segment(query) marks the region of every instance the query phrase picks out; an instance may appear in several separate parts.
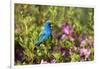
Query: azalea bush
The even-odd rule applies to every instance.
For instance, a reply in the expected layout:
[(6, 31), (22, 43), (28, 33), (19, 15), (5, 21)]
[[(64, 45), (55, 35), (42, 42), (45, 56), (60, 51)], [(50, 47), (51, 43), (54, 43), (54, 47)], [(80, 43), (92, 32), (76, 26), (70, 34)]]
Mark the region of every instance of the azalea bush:
[[(42, 5), (24, 4), (15, 4), (14, 7), (14, 39), (15, 59), (15, 65), (34, 64), (39, 64), (56, 63), (60, 63), (73, 62), (92, 61), (94, 60), (94, 22), (94, 9), (92, 8), (73, 7), (57, 6), (48, 6)], [(44, 23), (48, 20), (52, 21), (51, 22), (52, 28), (52, 37), (43, 43), (38, 46), (35, 45), (36, 41), (38, 41), (39, 36), (41, 32), (43, 29)]]

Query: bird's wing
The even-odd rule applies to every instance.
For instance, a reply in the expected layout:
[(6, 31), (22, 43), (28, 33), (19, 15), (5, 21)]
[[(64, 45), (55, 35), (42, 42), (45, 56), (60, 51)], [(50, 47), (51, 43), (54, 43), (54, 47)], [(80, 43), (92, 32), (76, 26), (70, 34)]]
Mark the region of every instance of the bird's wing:
[(43, 39), (43, 37), (46, 35), (43, 33), (41, 33), (37, 42), (36, 41), (36, 45), (38, 45), (43, 42), (44, 37)]
[(45, 36), (45, 33), (43, 31), (41, 34), (40, 32), (39, 39), (39, 40), (42, 39), (43, 36)]
[(45, 39), (46, 34), (44, 33), (42, 33), (39, 37), (39, 42), (43, 42)]

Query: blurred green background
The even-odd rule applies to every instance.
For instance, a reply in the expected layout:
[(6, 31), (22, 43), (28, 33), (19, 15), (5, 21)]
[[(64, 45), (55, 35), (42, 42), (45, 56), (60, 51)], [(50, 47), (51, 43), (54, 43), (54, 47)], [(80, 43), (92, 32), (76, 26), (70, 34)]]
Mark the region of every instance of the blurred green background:
[[(17, 2), (14, 6), (14, 25), (15, 29), (14, 30), (15, 54), (15, 65), (33, 64), (50, 63), (58, 63), (73, 62), (86, 61), (90, 61), (94, 60), (94, 47), (93, 43), (94, 37), (94, 16), (94, 9), (92, 8), (73, 7), (57, 6), (40, 5), (26, 4), (17, 4)], [(46, 42), (42, 44), (36, 49), (35, 43), (38, 39), (40, 34), (43, 29), (44, 24), (47, 20), (51, 20), (52, 24), (52, 39), (47, 41)], [(63, 35), (62, 30), (62, 25), (64, 24), (67, 23), (72, 26), (73, 29), (74, 27), (74, 38), (72, 35), (69, 37), (73, 37), (74, 41), (71, 41), (70, 38), (67, 38), (61, 39)], [(84, 35), (85, 33), (84, 37), (85, 42), (82, 44), (86, 43), (86, 45), (85, 46), (81, 48), (80, 46), (82, 43), (82, 39), (81, 41), (83, 33)], [(81, 52), (85, 54), (82, 57), (81, 54), (80, 56)], [(77, 36), (77, 40), (76, 38)]]

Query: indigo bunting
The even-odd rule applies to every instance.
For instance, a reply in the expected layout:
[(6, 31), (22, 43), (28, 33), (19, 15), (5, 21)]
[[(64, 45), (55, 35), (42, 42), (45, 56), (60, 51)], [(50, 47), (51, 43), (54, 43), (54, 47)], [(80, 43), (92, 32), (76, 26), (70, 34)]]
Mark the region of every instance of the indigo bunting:
[(51, 26), (51, 21), (50, 20), (46, 21), (46, 22), (44, 26), (44, 29), (41, 33), (39, 37), (39, 40), (37, 41), (35, 45), (39, 46), (39, 45), (47, 40), (48, 40), (52, 33)]

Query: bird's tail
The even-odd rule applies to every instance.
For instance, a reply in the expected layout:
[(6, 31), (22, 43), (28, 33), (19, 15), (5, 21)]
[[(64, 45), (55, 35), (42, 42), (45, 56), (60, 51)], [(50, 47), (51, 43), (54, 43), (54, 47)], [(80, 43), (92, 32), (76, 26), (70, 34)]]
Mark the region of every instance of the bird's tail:
[(40, 46), (41, 42), (40, 43), (39, 41), (35, 43), (36, 46)]

